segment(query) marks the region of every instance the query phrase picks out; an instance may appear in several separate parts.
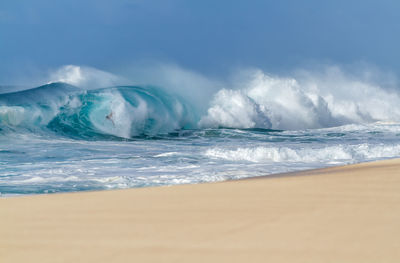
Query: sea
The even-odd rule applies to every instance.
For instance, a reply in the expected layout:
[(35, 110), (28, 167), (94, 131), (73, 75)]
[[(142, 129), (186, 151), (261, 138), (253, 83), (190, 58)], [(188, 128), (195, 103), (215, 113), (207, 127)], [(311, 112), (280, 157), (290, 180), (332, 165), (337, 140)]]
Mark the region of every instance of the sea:
[[(191, 75), (182, 83), (171, 81), (164, 86), (158, 81), (140, 84), (124, 79), (116, 84), (104, 81), (104, 77), (112, 74), (77, 66), (67, 66), (51, 81), (32, 87), (20, 87), (6, 86), (0, 87), (0, 192), (3, 197), (38, 194), (191, 184), (222, 181), (379, 160), (400, 157), (400, 92), (395, 88), (384, 88), (377, 83), (350, 77), (339, 70), (317, 77), (308, 75), (304, 78), (273, 76), (259, 70), (252, 71), (234, 85), (217, 85), (213, 88)], [(172, 80), (180, 77), (170, 72)], [(89, 77), (97, 81), (87, 81)]]

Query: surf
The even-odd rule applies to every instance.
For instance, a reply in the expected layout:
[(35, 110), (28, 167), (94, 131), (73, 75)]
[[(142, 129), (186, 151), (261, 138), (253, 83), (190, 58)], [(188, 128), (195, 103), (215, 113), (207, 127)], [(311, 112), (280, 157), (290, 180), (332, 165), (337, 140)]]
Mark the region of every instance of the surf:
[(143, 135), (152, 136), (170, 132), (174, 130), (193, 128), (195, 123), (194, 117), (189, 105), (186, 104), (176, 96), (171, 95), (156, 87), (121, 86), (88, 90), (82, 90), (77, 87), (64, 83), (52, 83), (33, 89), (0, 95), (0, 126), (2, 130), (10, 130), (17, 131), (22, 129), (32, 131), (50, 131), (63, 135), (80, 138), (93, 138), (110, 137), (130, 138)]
[[(283, 77), (271, 75), (259, 70), (250, 70), (234, 81), (210, 87), (211, 83), (218, 83), (190, 72), (175, 69), (160, 74), (164, 76), (170, 73), (175, 77), (173, 81), (161, 81), (156, 75), (153, 79), (158, 85), (143, 84), (133, 85), (121, 84), (135, 81), (128, 78), (90, 68), (83, 68), (76, 66), (67, 66), (53, 73), (50, 79), (56, 81), (31, 89), (0, 94), (0, 132), (13, 132), (26, 131), (35, 133), (48, 132), (58, 135), (84, 139), (128, 139), (140, 137), (154, 137), (186, 130), (216, 129), (221, 128), (246, 129), (300, 130), (335, 127), (352, 124), (367, 124), (379, 122), (394, 123), (400, 122), (400, 95), (397, 89), (387, 89), (374, 82), (349, 77), (340, 70), (334, 69), (328, 74), (307, 74)], [(209, 97), (197, 96), (200, 90)]]
[(114, 74), (71, 66), (57, 72), (46, 84), (23, 90), (9, 86), (0, 95), (0, 192), (6, 195), (45, 193), (210, 182), (308, 169), (398, 157), (400, 153), (399, 137), (400, 131), (399, 93), (397, 88), (387, 88), (376, 82), (351, 77), (340, 71), (334, 71), (326, 75), (322, 74), (279, 76), (269, 74), (260, 70), (252, 70), (227, 82), (208, 80), (203, 76), (175, 68), (160, 75), (155, 73), (147, 80), (136, 81), (137, 75), (118, 77)]

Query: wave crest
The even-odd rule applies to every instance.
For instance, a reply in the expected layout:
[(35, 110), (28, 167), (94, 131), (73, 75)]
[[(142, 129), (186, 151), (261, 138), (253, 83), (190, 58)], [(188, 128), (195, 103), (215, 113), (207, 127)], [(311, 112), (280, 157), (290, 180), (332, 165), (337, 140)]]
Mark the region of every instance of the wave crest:
[[(0, 102), (4, 102), (0, 107), (0, 127), (14, 130), (20, 128), (31, 130), (40, 130), (49, 129), (59, 133), (75, 137), (86, 138), (102, 136), (113, 136), (127, 138), (144, 135), (153, 135), (171, 132), (176, 129), (193, 128), (196, 122), (191, 115), (193, 111), (182, 100), (154, 87), (125, 86), (83, 91), (66, 84), (54, 83), (36, 89), (9, 94), (1, 95)], [(46, 96), (42, 96), (43, 90), (47, 91)]]
[(398, 93), (384, 89), (378, 86), (364, 82), (347, 79), (341, 76), (339, 81), (321, 78), (302, 79), (274, 77), (267, 75), (260, 71), (255, 71), (252, 75), (250, 80), (238, 89), (222, 90), (215, 95), (205, 116), (201, 119), (200, 124), (204, 126), (240, 128), (266, 128), (290, 130), (331, 127), (355, 123), (368, 123), (380, 121), (400, 121), (400, 98)]
[[(22, 128), (32, 131), (50, 129), (59, 133), (80, 137), (113, 136), (127, 138), (144, 135), (154, 135), (168, 133), (178, 129), (213, 128), (223, 127), (228, 128), (255, 128), (285, 130), (296, 130), (332, 127), (349, 124), (363, 124), (375, 122), (400, 122), (400, 96), (396, 89), (385, 89), (368, 81), (351, 78), (336, 68), (322, 75), (308, 73), (294, 77), (273, 77), (259, 70), (249, 72), (245, 81), (236, 81), (228, 89), (226, 85), (210, 88), (204, 78), (174, 70), (173, 77), (179, 78), (179, 74), (186, 74), (183, 82), (173, 82), (178, 88), (171, 88), (171, 83), (161, 89), (150, 86), (114, 86), (107, 88), (98, 88), (123, 80), (113, 74), (85, 67), (67, 66), (52, 74), (54, 79), (63, 80), (71, 83), (53, 83), (29, 90), (11, 93), (0, 94), (0, 130), (14, 130)], [(215, 94), (206, 96), (208, 101), (204, 99), (204, 94)], [(176, 94), (165, 91), (175, 90)]]

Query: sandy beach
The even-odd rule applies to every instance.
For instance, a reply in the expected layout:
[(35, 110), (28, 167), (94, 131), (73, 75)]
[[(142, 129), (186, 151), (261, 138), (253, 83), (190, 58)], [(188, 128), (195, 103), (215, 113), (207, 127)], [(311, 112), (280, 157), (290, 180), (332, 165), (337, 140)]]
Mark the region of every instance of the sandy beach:
[(400, 159), (301, 172), (296, 174), (208, 184), (132, 189), (125, 190), (29, 196), (0, 199), (0, 262), (244, 262), (400, 262)]

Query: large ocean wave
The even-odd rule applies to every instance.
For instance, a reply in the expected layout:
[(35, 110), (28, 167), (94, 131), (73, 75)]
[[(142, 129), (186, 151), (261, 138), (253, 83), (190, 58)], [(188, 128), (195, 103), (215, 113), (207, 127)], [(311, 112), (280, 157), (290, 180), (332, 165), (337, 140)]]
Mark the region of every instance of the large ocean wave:
[(377, 122), (400, 122), (400, 94), (394, 89), (385, 89), (378, 85), (355, 79), (346, 78), (342, 73), (337, 79), (316, 77), (306, 78), (275, 77), (258, 70), (249, 73), (246, 81), (234, 84), (227, 84), (209, 96), (208, 101), (203, 99), (196, 100), (198, 85), (185, 82), (186, 87), (174, 89), (161, 86), (157, 87), (148, 85), (130, 86), (125, 85), (102, 87), (122, 81), (111, 74), (93, 70), (82, 71), (80, 67), (68, 66), (66, 72), (58, 72), (58, 78), (53, 76), (54, 80), (61, 80), (65, 82), (55, 82), (32, 89), (22, 91), (0, 94), (0, 128), (2, 133), (23, 130), (34, 132), (49, 131), (68, 136), (82, 138), (130, 138), (138, 136), (152, 136), (169, 133), (177, 130), (207, 128), (254, 128), (288, 130), (296, 130), (333, 127), (348, 124), (363, 124)]
[(298, 80), (294, 78), (272, 77), (260, 71), (256, 71), (252, 75), (250, 80), (238, 89), (223, 89), (217, 92), (212, 100), (206, 116), (201, 119), (200, 126), (207, 127), (257, 128), (265, 128), (289, 130), (295, 130), (334, 127), (349, 124), (363, 124), (381, 121), (390, 122), (398, 122), (400, 118), (400, 97), (398, 91), (385, 89), (377, 85), (356, 80), (342, 79), (320, 79), (316, 78), (305, 80)]
[[(208, 182), (257, 176), (398, 157), (400, 153), (400, 100), (398, 86), (386, 86), (386, 80), (352, 76), (336, 68), (317, 73), (293, 74), (289, 76), (274, 76), (258, 70), (241, 71), (230, 79), (220, 80), (210, 79), (196, 73), (174, 67), (165, 67), (117, 75), (85, 67), (67, 66), (55, 71), (49, 78), (45, 80), (0, 88), (0, 195), (31, 194)], [(41, 86), (33, 83), (48, 83)], [(26, 89), (27, 85), (36, 88)]]
[(145, 135), (155, 135), (170, 132), (177, 129), (192, 129), (195, 121), (191, 108), (176, 96), (172, 96), (161, 90), (153, 87), (121, 86), (88, 90), (82, 90), (66, 83), (52, 83), (34, 89), (0, 95), (0, 126), (3, 131), (14, 131), (20, 129), (32, 131), (43, 131), (47, 130), (74, 137), (92, 138), (111, 136), (126, 138)]

